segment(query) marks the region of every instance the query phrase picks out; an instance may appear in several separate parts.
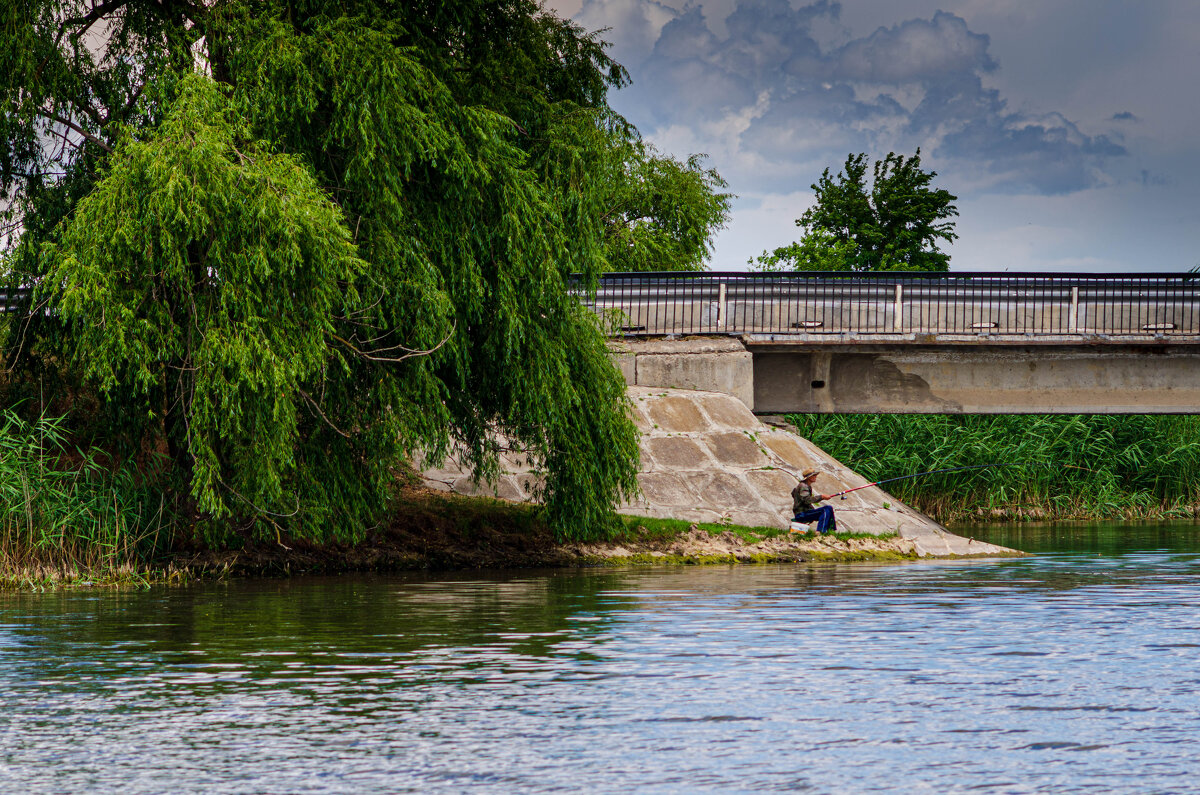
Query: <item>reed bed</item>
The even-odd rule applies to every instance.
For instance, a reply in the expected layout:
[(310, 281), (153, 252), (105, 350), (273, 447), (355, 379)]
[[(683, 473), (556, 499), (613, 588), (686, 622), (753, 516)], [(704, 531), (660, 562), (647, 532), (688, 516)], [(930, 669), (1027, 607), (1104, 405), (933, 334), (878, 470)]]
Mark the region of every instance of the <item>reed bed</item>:
[(0, 585), (26, 586), (66, 581), (136, 581), (168, 534), (163, 499), (144, 486), (131, 467), (113, 467), (103, 452), (71, 448), (63, 417), (43, 417), (29, 422), (12, 411), (0, 411)]
[(1200, 502), (1200, 415), (789, 415), (798, 432), (871, 481), (945, 468), (1001, 464), (997, 466), (903, 480), (883, 486), (890, 494), (945, 522), (979, 519), (1091, 519), (1168, 518), (1194, 515)]

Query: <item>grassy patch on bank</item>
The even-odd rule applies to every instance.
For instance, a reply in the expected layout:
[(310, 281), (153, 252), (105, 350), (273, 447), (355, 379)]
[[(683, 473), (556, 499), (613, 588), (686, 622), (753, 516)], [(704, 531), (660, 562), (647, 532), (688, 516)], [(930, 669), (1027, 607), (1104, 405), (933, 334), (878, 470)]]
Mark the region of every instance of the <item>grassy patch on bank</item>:
[[(401, 480), (385, 521), (354, 543), (280, 536), (275, 538), (232, 527), (215, 542), (172, 514), (172, 495), (163, 493), (162, 479), (148, 475), (100, 450), (75, 446), (62, 417), (28, 419), (9, 409), (0, 413), (0, 588), (28, 590), (98, 586), (143, 587), (153, 583), (183, 583), (199, 578), (428, 569), (467, 569), (640, 564), (770, 562), (799, 548), (775, 556), (743, 548), (768, 539), (857, 541), (884, 541), (895, 536), (842, 533), (827, 536), (793, 535), (783, 528), (622, 516), (610, 541), (634, 551), (629, 559), (615, 559), (598, 540), (585, 555), (548, 525), (537, 506), (430, 491), (413, 479)], [(695, 529), (727, 542), (693, 552), (673, 543)], [(855, 552), (832, 549), (792, 556), (796, 559), (854, 559), (853, 554), (871, 555), (870, 544)]]
[(666, 541), (687, 533), (694, 527), (715, 536), (728, 531), (748, 543), (755, 543), (764, 539), (788, 535), (788, 531), (772, 527), (753, 527), (720, 523), (695, 523), (682, 520), (622, 515), (621, 520), (625, 528), (615, 540), (622, 541)]
[(616, 540), (669, 540), (684, 534), (694, 527), (715, 536), (729, 532), (746, 542), (752, 544), (771, 538), (786, 537), (798, 540), (823, 537), (845, 541), (857, 539), (885, 540), (897, 537), (896, 533), (880, 534), (837, 532), (822, 536), (811, 534), (792, 534), (787, 530), (773, 527), (757, 526), (753, 527), (722, 523), (695, 523), (681, 520), (631, 516), (621, 516), (625, 532)]
[[(285, 537), (279, 540), (230, 537), (223, 546), (207, 545), (191, 535), (191, 541), (118, 545), (119, 533), (108, 529), (94, 516), (72, 523), (59, 522), (57, 534), (35, 532), (39, 522), (22, 525), (14, 520), (5, 525), (6, 554), (0, 558), (0, 588), (28, 590), (104, 586), (145, 587), (152, 584), (174, 584), (212, 578), (422, 570), (470, 570), (512, 568), (645, 565), (688, 565), (801, 561), (837, 562), (909, 558), (893, 549), (796, 547), (800, 551), (771, 554), (751, 552), (736, 544), (725, 550), (681, 554), (669, 547), (695, 527), (715, 537), (730, 533), (748, 545), (773, 537), (799, 541), (822, 539), (884, 541), (891, 537), (844, 533), (827, 536), (792, 536), (780, 528), (694, 523), (679, 520), (625, 517), (613, 543), (632, 553), (620, 558), (606, 552), (602, 541), (581, 548), (557, 538), (537, 507), (487, 498), (458, 496), (409, 485), (398, 492), (388, 521), (355, 544), (321, 543)], [(50, 522), (52, 506), (30, 508)], [(54, 538), (64, 541), (70, 553), (54, 549)], [(86, 488), (113, 488), (102, 479)]]

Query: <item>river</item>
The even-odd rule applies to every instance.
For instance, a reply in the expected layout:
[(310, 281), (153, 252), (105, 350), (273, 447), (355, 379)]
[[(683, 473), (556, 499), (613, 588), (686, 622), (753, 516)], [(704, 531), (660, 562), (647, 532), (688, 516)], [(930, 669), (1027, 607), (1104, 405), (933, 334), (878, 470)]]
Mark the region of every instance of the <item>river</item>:
[(1193, 525), (976, 529), (978, 537), (1024, 547), (1037, 554), (1023, 559), (807, 566), (746, 566), (327, 578), (235, 582), (134, 591), (85, 590), (0, 595), (0, 792), (224, 793), (694, 791), (930, 792), (1188, 792), (1200, 768), (1200, 531)]

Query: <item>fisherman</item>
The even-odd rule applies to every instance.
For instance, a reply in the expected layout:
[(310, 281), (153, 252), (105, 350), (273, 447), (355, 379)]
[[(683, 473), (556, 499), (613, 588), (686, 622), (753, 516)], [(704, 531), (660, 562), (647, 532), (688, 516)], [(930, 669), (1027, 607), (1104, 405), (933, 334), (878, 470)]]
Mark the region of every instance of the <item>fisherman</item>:
[(798, 483), (792, 491), (794, 521), (807, 524), (815, 521), (817, 531), (823, 534), (837, 531), (833, 508), (828, 505), (817, 507), (816, 503), (830, 499), (831, 495), (815, 494), (812, 485), (819, 474), (817, 470), (808, 470), (803, 473)]

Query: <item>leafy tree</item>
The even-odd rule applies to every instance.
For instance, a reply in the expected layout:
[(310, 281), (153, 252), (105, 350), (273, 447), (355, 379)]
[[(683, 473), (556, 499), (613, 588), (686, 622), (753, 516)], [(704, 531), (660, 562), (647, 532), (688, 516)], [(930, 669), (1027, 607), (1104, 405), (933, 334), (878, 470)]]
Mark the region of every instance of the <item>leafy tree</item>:
[[(498, 433), (544, 465), (547, 518), (567, 537), (599, 536), (611, 525), (611, 505), (636, 487), (637, 434), (628, 418), (623, 382), (609, 360), (596, 321), (567, 290), (568, 274), (578, 273), (589, 290), (602, 270), (644, 254), (662, 268), (697, 263), (727, 206), (716, 173), (659, 156), (606, 103), (607, 91), (628, 79), (596, 36), (541, 10), (533, 0), (388, 3), (377, 0), (224, 0), (197, 4), (181, 0), (0, 0), (0, 94), (0, 186), (7, 201), (13, 279), (37, 285), (38, 306), (9, 347), (18, 369), (78, 399), (95, 395), (89, 431), (134, 453), (161, 450), (196, 516), (311, 537), (353, 539), (381, 518), (400, 463), (415, 455), (436, 459), (458, 444), (482, 477), (496, 470)], [(661, 198), (685, 195), (698, 209), (688, 215)]]
[(606, 269), (610, 271), (682, 271), (701, 270), (710, 252), (713, 234), (724, 225), (728, 215), (730, 194), (718, 192), (727, 185), (716, 171), (702, 168), (702, 158), (695, 155), (682, 162), (668, 156), (659, 155), (653, 148), (635, 140), (630, 147), (630, 156), (614, 175), (605, 228)]
[(761, 254), (750, 263), (764, 270), (878, 271), (882, 270), (947, 271), (950, 256), (939, 249), (939, 240), (949, 243), (957, 238), (952, 218), (958, 216), (954, 194), (930, 186), (937, 173), (920, 169), (920, 149), (910, 158), (892, 153), (873, 164), (871, 186), (867, 185), (868, 158), (865, 154), (849, 155), (843, 169), (834, 178), (826, 168), (818, 182), (812, 185), (817, 201), (795, 223), (805, 230), (801, 241)]

